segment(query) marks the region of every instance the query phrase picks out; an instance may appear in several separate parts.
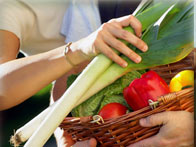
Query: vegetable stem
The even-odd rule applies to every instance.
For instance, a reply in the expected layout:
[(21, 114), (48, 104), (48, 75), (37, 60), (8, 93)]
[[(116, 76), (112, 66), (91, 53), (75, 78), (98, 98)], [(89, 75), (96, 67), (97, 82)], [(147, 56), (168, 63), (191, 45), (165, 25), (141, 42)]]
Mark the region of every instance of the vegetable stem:
[(25, 145), (25, 147), (36, 147), (43, 146), (55, 130), (60, 124), (63, 120), (66, 115), (72, 110), (77, 103), (80, 98), (88, 89), (92, 84), (98, 77), (98, 76), (106, 70), (112, 62), (112, 61), (103, 55), (98, 55), (100, 56), (95, 57), (92, 62), (88, 65), (74, 82), (67, 90), (63, 95), (56, 103), (47, 116), (43, 121), (39, 127), (33, 134), (30, 139), (29, 139)]

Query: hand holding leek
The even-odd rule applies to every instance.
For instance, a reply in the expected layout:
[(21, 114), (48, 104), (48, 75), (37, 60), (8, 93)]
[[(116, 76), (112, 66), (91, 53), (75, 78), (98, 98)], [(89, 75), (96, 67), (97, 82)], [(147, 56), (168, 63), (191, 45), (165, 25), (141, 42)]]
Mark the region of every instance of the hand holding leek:
[[(127, 67), (128, 63), (115, 53), (115, 52), (112, 48), (116, 49), (118, 51), (123, 54), (136, 63), (138, 63), (142, 60), (141, 57), (132, 50), (125, 44), (118, 39), (120, 39), (124, 40), (133, 45), (139, 49), (144, 52), (147, 51), (148, 47), (146, 43), (142, 40), (140, 38), (142, 34), (142, 25), (138, 19), (132, 15), (128, 15), (120, 18), (110, 20), (109, 22), (103, 24), (99, 29), (88, 36), (87, 37), (76, 42), (71, 44), (70, 48), (72, 52), (74, 52), (78, 51), (85, 57), (91, 57), (97, 55), (98, 53), (102, 53), (103, 54), (118, 64), (123, 67)], [(129, 26), (133, 28), (136, 35), (133, 33), (122, 28)], [(73, 60), (72, 62), (76, 64), (78, 63), (76, 58), (73, 56), (71, 60)]]

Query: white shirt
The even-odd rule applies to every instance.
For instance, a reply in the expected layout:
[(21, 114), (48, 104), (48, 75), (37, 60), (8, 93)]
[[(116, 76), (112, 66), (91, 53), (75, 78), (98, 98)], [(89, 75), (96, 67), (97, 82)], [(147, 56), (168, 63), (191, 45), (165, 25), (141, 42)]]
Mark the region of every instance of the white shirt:
[(20, 40), (20, 49), (28, 55), (32, 55), (44, 52), (56, 48), (65, 44), (65, 38), (60, 32), (64, 14), (69, 4), (67, 0), (6, 0), (0, 4), (0, 29), (9, 31), (15, 34)]

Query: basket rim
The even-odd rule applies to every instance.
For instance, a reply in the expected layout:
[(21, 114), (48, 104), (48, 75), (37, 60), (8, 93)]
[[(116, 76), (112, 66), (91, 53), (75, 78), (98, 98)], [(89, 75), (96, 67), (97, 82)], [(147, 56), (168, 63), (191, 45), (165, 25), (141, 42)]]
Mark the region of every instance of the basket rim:
[[(160, 96), (157, 101), (161, 102), (159, 103), (163, 102), (164, 103), (162, 104), (167, 104), (171, 102), (171, 101), (175, 101), (179, 99), (177, 97), (182, 95), (183, 94), (190, 92), (194, 92), (194, 87), (188, 87), (190, 88), (186, 88), (180, 91), (170, 93)], [(158, 107), (154, 109), (151, 109), (151, 106), (147, 106), (145, 107), (135, 111), (131, 112), (125, 114), (114, 118), (104, 119), (104, 123), (109, 123), (114, 122), (118, 120), (119, 120), (120, 122), (121, 118), (127, 117), (125, 116), (130, 117), (135, 116), (134, 118), (136, 119), (137, 118), (136, 114), (137, 115), (143, 112), (150, 110), (154, 110), (158, 108)], [(89, 120), (93, 120), (93, 116), (94, 116), (96, 115), (92, 115), (90, 116), (74, 117), (66, 117), (64, 120), (72, 122), (79, 121), (81, 121), (81, 123), (85, 123), (89, 121)], [(167, 101), (164, 102), (161, 100), (166, 97), (168, 96), (172, 99), (170, 99)], [(63, 120), (62, 124), (64, 122)]]

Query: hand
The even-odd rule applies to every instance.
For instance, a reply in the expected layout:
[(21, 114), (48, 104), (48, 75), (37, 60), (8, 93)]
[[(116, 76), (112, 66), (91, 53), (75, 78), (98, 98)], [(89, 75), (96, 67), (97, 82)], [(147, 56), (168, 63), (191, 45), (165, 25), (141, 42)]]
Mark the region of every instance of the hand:
[[(122, 39), (127, 41), (135, 46), (139, 49), (144, 52), (147, 51), (148, 47), (146, 43), (140, 39), (142, 32), (142, 26), (140, 22), (134, 16), (130, 15), (119, 18), (110, 20), (109, 22), (105, 23), (96, 31), (91, 34), (85, 38), (78, 41), (74, 43), (70, 46), (72, 52), (80, 50), (82, 54), (86, 56), (91, 57), (98, 54), (98, 53), (102, 53), (111, 59), (118, 64), (123, 67), (127, 67), (127, 62), (125, 61), (116, 54), (112, 49), (113, 48), (117, 50), (128, 57), (135, 62), (138, 63), (142, 60), (140, 56), (133, 51), (117, 38)], [(136, 35), (127, 31), (122, 28), (130, 25), (134, 30)], [(78, 58), (73, 58), (73, 60), (78, 60)], [(76, 61), (71, 61), (74, 62), (78, 62)]]
[(140, 125), (144, 127), (151, 127), (159, 125), (163, 125), (160, 130), (158, 134), (152, 137), (143, 140), (129, 146), (130, 147), (180, 147), (193, 146), (194, 140), (194, 123), (193, 114), (189, 112), (183, 111), (167, 111), (169, 112), (165, 112), (152, 115), (144, 119), (140, 119)]

